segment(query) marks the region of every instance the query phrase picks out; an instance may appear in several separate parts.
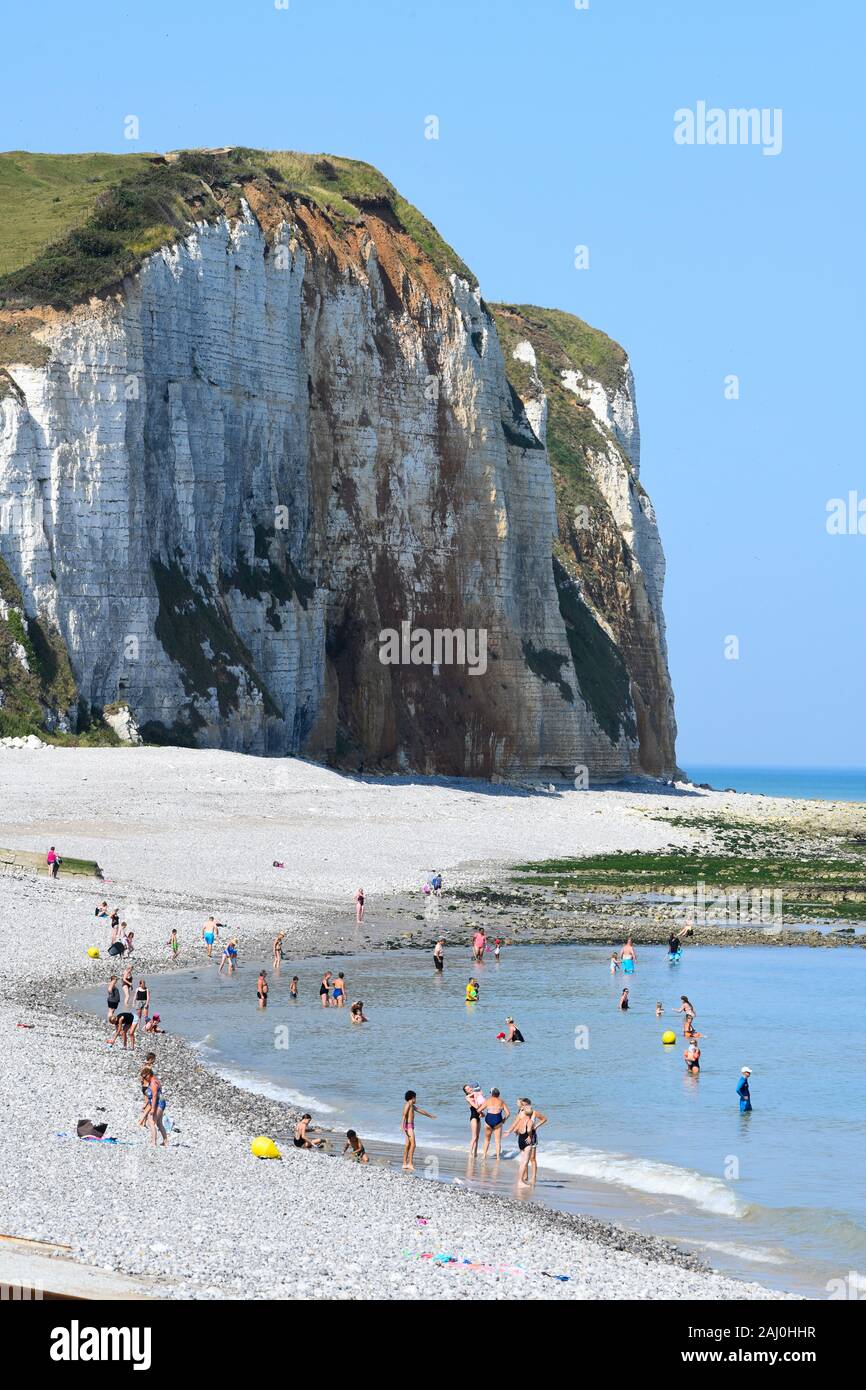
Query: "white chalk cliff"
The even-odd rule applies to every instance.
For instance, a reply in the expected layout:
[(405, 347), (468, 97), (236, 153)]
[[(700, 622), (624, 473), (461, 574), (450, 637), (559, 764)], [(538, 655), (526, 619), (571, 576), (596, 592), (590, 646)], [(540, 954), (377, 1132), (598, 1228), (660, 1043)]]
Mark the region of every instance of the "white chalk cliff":
[[(137, 726), (146, 741), (179, 741), (264, 754), (306, 754), (346, 766), (458, 774), (553, 775), (584, 764), (596, 779), (675, 770), (673, 707), (666, 665), (662, 608), (663, 558), (652, 510), (638, 480), (638, 436), (630, 371), (619, 363), (614, 385), (593, 378), (590, 363), (555, 364), (561, 391), (539, 377), (534, 353), (499, 338), (496, 319), (523, 344), (539, 336), (512, 306), (490, 311), (461, 267), (438, 266), (384, 199), (357, 202), (355, 218), (339, 220), (315, 199), (293, 194), (276, 180), (239, 176), (235, 202), (183, 226), (108, 290), (59, 308), (0, 280), (4, 320), (39, 347), (19, 361), (7, 350), (0, 393), (0, 554), (26, 620), (63, 639), (78, 697), (66, 710), (43, 709), (46, 720), (74, 725), (80, 708), (124, 712), (115, 727)], [(475, 676), (462, 666), (384, 665), (378, 634), (405, 621), (415, 628), (487, 630), (487, 669)], [(581, 418), (584, 484), (590, 511), (584, 546), (567, 544), (577, 493), (559, 484), (564, 465), (547, 454), (548, 411), (568, 397)], [(12, 676), (0, 664), (0, 721)]]

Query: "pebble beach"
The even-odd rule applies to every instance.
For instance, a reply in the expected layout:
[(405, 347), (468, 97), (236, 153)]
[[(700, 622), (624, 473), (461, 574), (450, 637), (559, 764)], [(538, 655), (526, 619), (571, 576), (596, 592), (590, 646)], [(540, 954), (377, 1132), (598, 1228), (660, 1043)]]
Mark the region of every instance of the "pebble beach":
[[(297, 760), (267, 761), (213, 750), (23, 748), (0, 753), (1, 844), (7, 848), (58, 852), (99, 861), (105, 882), (61, 875), (57, 881), (18, 870), (0, 876), (0, 939), (7, 1120), (0, 1133), (0, 1232), (61, 1247), (55, 1257), (144, 1281), (160, 1296), (175, 1298), (761, 1299), (781, 1296), (755, 1284), (723, 1277), (671, 1244), (627, 1229), (426, 1178), (377, 1164), (365, 1169), (329, 1155), (296, 1151), (291, 1147), (292, 1108), (218, 1078), (196, 1051), (172, 1035), (140, 1039), (135, 1054), (105, 1047), (108, 1027), (69, 1005), (69, 991), (108, 980), (107, 931), (93, 919), (96, 902), (120, 903), (135, 934), (134, 972), (147, 977), (159, 1009), (159, 972), (173, 968), (164, 944), (175, 927), (181, 943), (178, 967), (201, 963), (200, 925), (211, 909), (240, 936), (242, 950), (264, 946), (283, 928), (294, 956), (377, 945), (377, 898), (409, 890), (434, 863), (452, 885), (477, 883), (514, 859), (686, 844), (690, 835), (648, 817), (646, 790), (628, 788), (559, 794), (432, 779), (357, 779)], [(138, 1067), (154, 1045), (174, 1127), (167, 1149), (156, 1149), (138, 1126)], [(116, 1146), (76, 1140), (76, 1121), (107, 1121)], [(249, 1141), (257, 1134), (270, 1134), (283, 1154), (281, 1163), (252, 1158)], [(350, 900), (361, 883), (368, 894), (368, 922), (356, 929)], [(721, 804), (758, 804), (757, 799), (690, 792)], [(671, 805), (681, 792), (660, 788), (654, 795)], [(102, 960), (88, 959), (90, 945), (102, 948)]]

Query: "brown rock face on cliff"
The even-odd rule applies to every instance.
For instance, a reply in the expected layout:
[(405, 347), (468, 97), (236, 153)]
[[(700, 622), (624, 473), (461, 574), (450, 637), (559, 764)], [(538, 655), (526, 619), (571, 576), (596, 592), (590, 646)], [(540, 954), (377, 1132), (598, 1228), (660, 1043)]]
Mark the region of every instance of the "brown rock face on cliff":
[(27, 614), (63, 638), (84, 710), (126, 704), (146, 738), (273, 754), (302, 753), (348, 767), (461, 775), (572, 776), (577, 765), (597, 779), (675, 770), (673, 718), (661, 613), (663, 562), (651, 510), (639, 484), (632, 381), (621, 349), (567, 315), (503, 305), (492, 316), (466, 267), (422, 217), (371, 167), (325, 157), (223, 150), (121, 161), (81, 227), (60, 244), (37, 247), (0, 281), (9, 389), (0, 392), (0, 492), (14, 498), (13, 525), (0, 531), (0, 547)]

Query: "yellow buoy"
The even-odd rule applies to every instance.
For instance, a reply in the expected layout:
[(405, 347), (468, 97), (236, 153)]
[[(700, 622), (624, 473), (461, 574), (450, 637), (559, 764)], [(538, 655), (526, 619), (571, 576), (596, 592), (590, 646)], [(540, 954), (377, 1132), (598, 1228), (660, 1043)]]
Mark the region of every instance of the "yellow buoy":
[(94, 947), (90, 947), (87, 951), (89, 957), (94, 959), (100, 957), (100, 953), (98, 948)]
[(676, 1043), (676, 1035), (674, 1031), (668, 1030), (662, 1034), (662, 1043), (668, 1045)]
[(251, 1146), (251, 1152), (255, 1157), (266, 1159), (281, 1159), (282, 1155), (275, 1144), (273, 1140), (266, 1136), (261, 1135), (253, 1139)]

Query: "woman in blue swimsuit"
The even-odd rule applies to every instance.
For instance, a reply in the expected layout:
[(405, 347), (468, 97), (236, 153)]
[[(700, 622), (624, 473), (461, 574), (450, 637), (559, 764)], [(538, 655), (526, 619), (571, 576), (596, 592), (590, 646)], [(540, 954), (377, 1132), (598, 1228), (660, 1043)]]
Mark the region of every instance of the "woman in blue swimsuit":
[(498, 1088), (493, 1088), (486, 1102), (485, 1113), (485, 1138), (482, 1159), (487, 1157), (491, 1135), (494, 1135), (495, 1155), (496, 1159), (501, 1158), (501, 1144), (504, 1122), (510, 1118), (510, 1111), (507, 1105), (502, 1099)]

